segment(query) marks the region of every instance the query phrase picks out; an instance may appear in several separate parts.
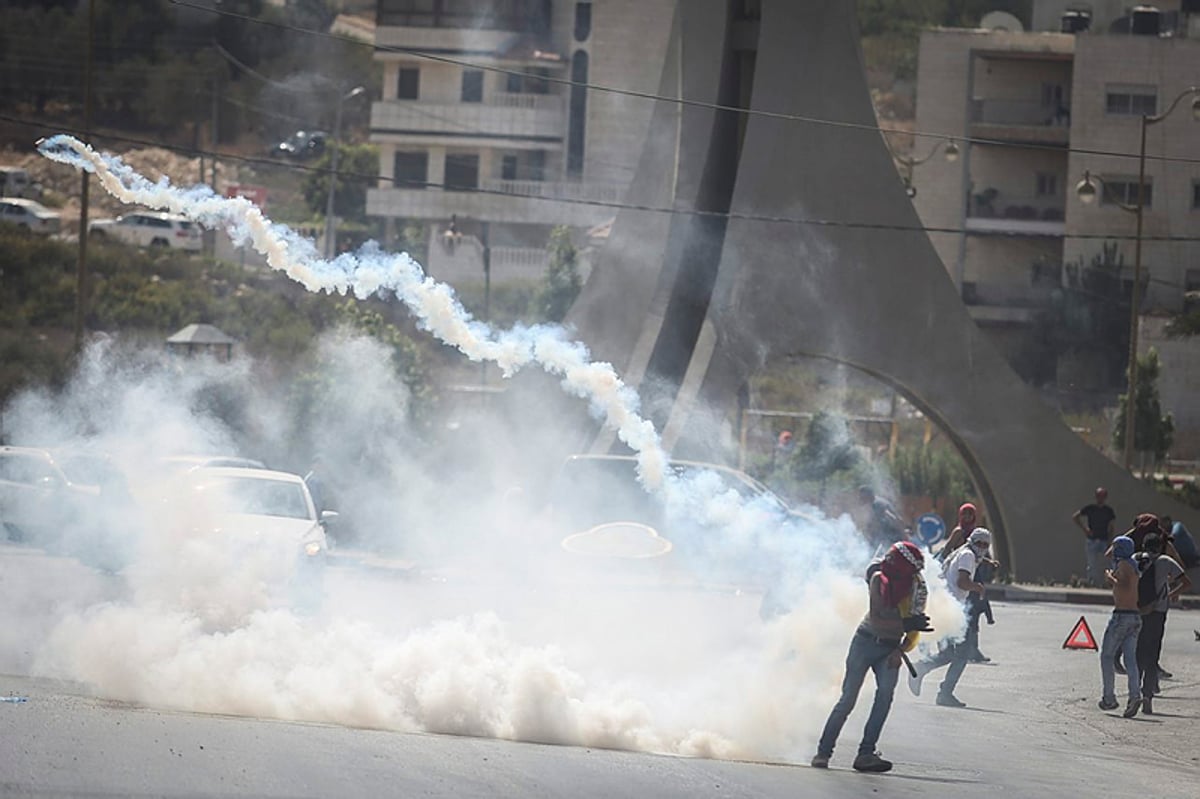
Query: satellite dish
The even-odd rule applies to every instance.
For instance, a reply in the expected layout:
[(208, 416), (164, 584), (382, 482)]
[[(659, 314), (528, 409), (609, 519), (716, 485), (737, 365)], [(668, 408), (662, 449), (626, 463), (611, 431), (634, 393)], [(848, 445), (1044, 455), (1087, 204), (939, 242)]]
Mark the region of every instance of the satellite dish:
[(1023, 32), (1024, 28), (1019, 19), (1010, 13), (1002, 11), (993, 11), (984, 15), (980, 22), (979, 27), (988, 30), (995, 30), (1013, 32)]

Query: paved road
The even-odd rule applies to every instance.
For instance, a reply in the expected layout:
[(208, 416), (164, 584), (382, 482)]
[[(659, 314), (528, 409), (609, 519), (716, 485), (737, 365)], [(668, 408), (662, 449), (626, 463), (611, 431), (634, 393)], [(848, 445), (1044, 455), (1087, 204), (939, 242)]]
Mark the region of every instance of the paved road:
[[(1176, 674), (1158, 701), (1158, 715), (1130, 720), (1098, 710), (1099, 676), (1096, 653), (1062, 650), (1062, 643), (1081, 613), (1100, 636), (1108, 613), (1101, 607), (1063, 603), (996, 603), (997, 625), (984, 628), (982, 646), (995, 663), (969, 668), (957, 693), (971, 706), (961, 711), (933, 705), (935, 673), (920, 699), (901, 687), (880, 747), (897, 767), (890, 775), (859, 775), (848, 768), (868, 704), (869, 690), (848, 724), (830, 772), (817, 771), (805, 765), (836, 686), (818, 688), (820, 696), (781, 700), (780, 714), (798, 742), (778, 764), (667, 756), (575, 746), (552, 746), (475, 737), (364, 729), (344, 725), (260, 720), (227, 714), (185, 712), (97, 697), (95, 686), (28, 677), (32, 659), (8, 633), (0, 693), (26, 696), (24, 704), (0, 703), (0, 795), (63, 796), (457, 796), (854, 797), (1075, 796), (1099, 790), (1110, 796), (1195, 797), (1200, 778), (1200, 647), (1191, 630), (1200, 628), (1198, 610), (1171, 611), (1163, 663)], [(48, 570), (82, 588), (73, 601), (103, 602), (115, 596), (112, 584), (58, 560), (0, 551), (0, 615), (6, 631), (23, 627), (31, 635), (58, 611), (48, 609)], [(370, 571), (344, 570), (333, 578), (362, 592), (344, 596), (344, 609), (385, 592), (398, 608), (428, 594), (427, 587)], [(664, 631), (663, 638), (687, 651), (701, 634), (680, 629)], [(717, 624), (722, 605), (714, 603), (692, 627)], [(848, 630), (831, 631), (829, 647), (844, 651)], [(815, 650), (795, 653), (797, 679)], [(763, 686), (737, 686), (750, 704)], [(351, 687), (324, 685), (330, 697)], [(473, 600), (466, 592), (458, 600), (467, 608)]]

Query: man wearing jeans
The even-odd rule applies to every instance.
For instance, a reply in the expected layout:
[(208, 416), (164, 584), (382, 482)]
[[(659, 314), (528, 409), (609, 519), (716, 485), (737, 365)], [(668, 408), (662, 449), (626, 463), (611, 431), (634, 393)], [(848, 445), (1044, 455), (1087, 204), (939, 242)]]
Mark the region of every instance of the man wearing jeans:
[(1102, 640), (1100, 659), (1102, 682), (1102, 697), (1098, 706), (1103, 710), (1115, 710), (1120, 706), (1115, 696), (1115, 680), (1114, 657), (1117, 651), (1121, 652), (1126, 665), (1128, 686), (1128, 701), (1123, 715), (1127, 718), (1135, 717), (1142, 702), (1137, 653), (1137, 643), (1142, 621), (1138, 606), (1138, 571), (1134, 559), (1134, 542), (1129, 536), (1123, 535), (1113, 540), (1113, 569), (1105, 571), (1106, 579), (1112, 587), (1114, 608)]
[(1087, 579), (1096, 587), (1106, 587), (1104, 576), (1104, 556), (1114, 532), (1115, 513), (1111, 507), (1106, 504), (1107, 492), (1102, 486), (1095, 490), (1095, 502), (1084, 506), (1073, 514), (1073, 521), (1086, 535), (1085, 550)]
[(867, 672), (874, 671), (876, 691), (853, 768), (865, 772), (885, 772), (891, 770), (893, 763), (882, 758), (875, 748), (889, 712), (898, 678), (906, 632), (931, 631), (923, 611), (925, 591), (921, 575), (923, 556), (919, 548), (908, 541), (894, 543), (886, 553), (878, 570), (869, 575), (869, 609), (853, 635), (846, 661), (846, 669), (839, 698), (826, 723), (811, 765), (816, 768), (828, 768), (839, 733), (855, 705)]

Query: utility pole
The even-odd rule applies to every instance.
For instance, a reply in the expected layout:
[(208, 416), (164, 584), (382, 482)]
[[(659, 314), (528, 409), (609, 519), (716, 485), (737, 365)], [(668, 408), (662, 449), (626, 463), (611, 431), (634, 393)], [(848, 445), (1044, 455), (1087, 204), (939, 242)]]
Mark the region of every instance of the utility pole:
[[(81, 169), (80, 219), (76, 284), (76, 297), (74, 327), (74, 347), (77, 354), (83, 347), (84, 324), (87, 308), (87, 259), (89, 196), (89, 172)], [(84, 135), (90, 137), (92, 120), (92, 66), (94, 39), (95, 0), (89, 0), (84, 66)]]
[[(490, 222), (482, 220), (480, 241), (482, 248), (482, 264), (484, 276), (484, 288), (483, 311), (482, 315), (484, 323), (490, 323), (491, 264), (490, 259)], [(482, 360), (481, 365), (481, 386), (487, 386), (487, 360)]]

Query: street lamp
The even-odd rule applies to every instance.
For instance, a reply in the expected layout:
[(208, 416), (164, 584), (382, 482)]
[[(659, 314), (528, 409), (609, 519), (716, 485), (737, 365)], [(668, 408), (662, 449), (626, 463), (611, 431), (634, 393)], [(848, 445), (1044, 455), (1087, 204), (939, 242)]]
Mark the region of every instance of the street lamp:
[[(1123, 463), (1126, 469), (1131, 469), (1135, 433), (1136, 377), (1139, 310), (1141, 302), (1142, 241), (1145, 200), (1145, 167), (1147, 128), (1164, 120), (1173, 112), (1184, 98), (1190, 96), (1194, 98), (1191, 105), (1193, 120), (1200, 120), (1200, 87), (1192, 86), (1180, 93), (1169, 105), (1163, 113), (1155, 115), (1143, 114), (1140, 119), (1140, 133), (1137, 202), (1132, 205), (1108, 195), (1110, 200), (1123, 210), (1133, 213), (1136, 218), (1134, 268), (1131, 302), (1125, 428)], [(1085, 171), (1083, 180), (1075, 188), (1081, 203), (1090, 204), (1096, 200), (1097, 191), (1089, 172)], [(1102, 178), (1095, 176), (1101, 184), (1107, 194), (1107, 187)]]
[(332, 142), (331, 169), (326, 211), (325, 228), (325, 254), (327, 259), (332, 259), (336, 252), (336, 229), (334, 211), (338, 164), (339, 148), (343, 103), (348, 100), (364, 93), (366, 89), (362, 86), (358, 86), (343, 95), (339, 93), (336, 108)]
[(913, 184), (913, 168), (930, 160), (940, 149), (944, 149), (945, 160), (949, 163), (957, 162), (960, 152), (958, 146), (953, 140), (947, 139), (936, 143), (927, 155), (921, 158), (915, 158), (903, 156), (893, 153), (893, 159), (904, 168), (903, 178), (907, 197), (914, 198), (918, 192)]

